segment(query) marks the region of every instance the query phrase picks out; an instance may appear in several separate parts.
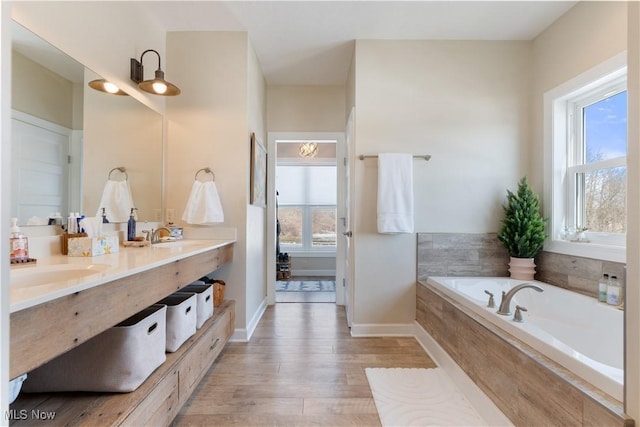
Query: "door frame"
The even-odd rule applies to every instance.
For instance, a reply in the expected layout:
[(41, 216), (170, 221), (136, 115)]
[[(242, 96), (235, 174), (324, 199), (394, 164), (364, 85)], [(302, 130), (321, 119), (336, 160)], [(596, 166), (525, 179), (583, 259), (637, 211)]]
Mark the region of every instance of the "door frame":
[[(339, 154), (345, 142), (345, 136), (343, 132), (268, 132), (267, 137), (267, 197), (266, 252), (266, 269), (267, 305), (275, 305), (276, 260), (276, 188), (275, 184), (277, 151), (277, 141), (298, 139), (303, 140), (335, 140), (337, 146), (335, 151)], [(340, 305), (344, 305), (344, 297), (343, 288), (339, 285), (338, 278), (336, 275), (336, 304)], [(342, 163), (339, 161), (337, 153), (336, 163), (339, 171)], [(336, 250), (336, 268), (338, 263), (337, 256), (339, 252), (338, 247)], [(338, 172), (337, 185), (341, 185), (339, 176), (340, 172)], [(342, 232), (340, 227), (337, 223), (337, 233)], [(337, 207), (339, 217), (340, 207)], [(338, 199), (336, 203), (341, 203)], [(340, 238), (336, 240), (340, 243)], [(339, 189), (338, 194), (341, 194)]]

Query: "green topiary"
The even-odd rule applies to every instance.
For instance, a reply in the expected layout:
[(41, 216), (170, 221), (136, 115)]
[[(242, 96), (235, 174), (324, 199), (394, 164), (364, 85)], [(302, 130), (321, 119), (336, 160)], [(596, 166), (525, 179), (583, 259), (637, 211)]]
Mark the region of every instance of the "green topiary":
[(525, 176), (519, 181), (517, 195), (507, 189), (507, 205), (503, 205), (505, 216), (502, 222), (502, 228), (498, 235), (498, 237), (505, 246), (512, 257), (519, 258), (534, 258), (537, 253), (542, 249), (546, 236), (545, 227), (546, 220), (541, 217), (539, 210), (539, 199), (528, 184)]

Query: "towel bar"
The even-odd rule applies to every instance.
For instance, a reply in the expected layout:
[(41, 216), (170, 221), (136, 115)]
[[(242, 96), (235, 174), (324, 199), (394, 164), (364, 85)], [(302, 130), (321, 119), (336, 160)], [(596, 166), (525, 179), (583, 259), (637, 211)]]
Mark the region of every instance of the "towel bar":
[(195, 179), (197, 180), (197, 177), (200, 172), (203, 172), (211, 174), (213, 178), (212, 177), (212, 181), (215, 181), (215, 175), (212, 170), (208, 167), (206, 167), (198, 170), (195, 175)]
[(111, 178), (111, 174), (115, 171), (117, 170), (125, 175), (125, 180), (128, 180), (128, 175), (125, 167), (116, 167), (112, 169), (111, 170), (108, 175), (108, 179), (110, 180)]
[[(425, 161), (429, 161), (431, 157), (431, 155), (413, 155), (414, 160), (415, 159), (419, 158), (420, 159), (424, 159)], [(366, 158), (376, 158), (379, 156), (377, 155), (367, 155), (361, 154), (359, 157), (360, 160), (364, 160)]]

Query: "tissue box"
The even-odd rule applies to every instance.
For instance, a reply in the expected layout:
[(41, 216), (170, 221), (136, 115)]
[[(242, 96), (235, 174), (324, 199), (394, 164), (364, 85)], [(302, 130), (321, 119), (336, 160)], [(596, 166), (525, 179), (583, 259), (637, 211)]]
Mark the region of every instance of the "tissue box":
[(117, 235), (108, 235), (108, 236), (68, 238), (68, 256), (79, 257), (89, 257), (115, 253), (119, 252), (119, 240)]

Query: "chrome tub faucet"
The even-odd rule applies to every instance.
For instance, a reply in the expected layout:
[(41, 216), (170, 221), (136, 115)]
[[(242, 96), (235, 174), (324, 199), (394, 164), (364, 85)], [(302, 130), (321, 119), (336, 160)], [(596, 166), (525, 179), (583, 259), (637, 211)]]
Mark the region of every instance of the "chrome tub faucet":
[(522, 289), (529, 288), (536, 290), (538, 292), (542, 292), (545, 290), (537, 285), (530, 283), (522, 283), (512, 288), (507, 292), (502, 291), (502, 297), (500, 305), (497, 314), (502, 315), (510, 315), (510, 304), (512, 299), (516, 293)]

